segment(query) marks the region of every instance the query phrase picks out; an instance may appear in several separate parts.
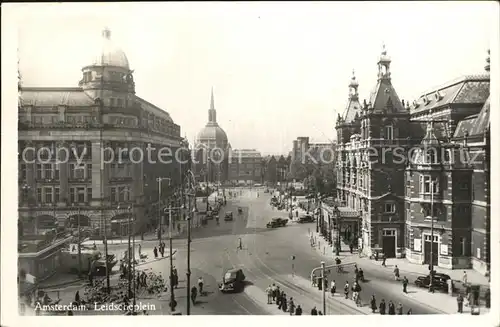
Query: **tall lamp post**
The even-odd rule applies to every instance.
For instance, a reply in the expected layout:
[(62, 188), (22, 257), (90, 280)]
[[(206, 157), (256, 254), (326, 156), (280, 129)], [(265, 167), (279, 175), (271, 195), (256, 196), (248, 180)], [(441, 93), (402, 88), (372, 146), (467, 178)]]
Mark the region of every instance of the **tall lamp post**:
[(195, 179), (194, 175), (191, 170), (187, 170), (187, 179), (189, 192), (186, 193), (189, 197), (188, 204), (187, 229), (188, 234), (187, 235), (187, 269), (186, 273), (187, 283), (186, 295), (187, 305), (186, 307), (187, 311), (186, 315), (190, 315), (190, 290), (191, 286), (190, 281), (191, 276), (190, 265), (190, 255), (191, 233), (191, 220), (197, 210), (195, 205), (195, 208), (191, 209), (191, 196), (195, 199), (195, 193), (193, 189), (193, 185), (195, 184)]
[[(128, 214), (128, 229), (127, 227), (128, 235), (128, 253), (127, 257), (128, 265), (128, 298), (131, 298), (133, 293), (132, 292), (132, 258), (131, 239), (131, 233), (132, 235), (131, 228), (132, 210), (131, 206), (127, 206), (125, 209)], [(120, 205), (118, 205), (117, 209), (119, 210), (121, 209)], [(134, 295), (134, 302), (135, 300), (135, 293)]]
[(162, 226), (161, 207), (161, 201), (162, 185), (162, 181), (164, 180), (168, 180), (170, 186), (171, 179), (167, 177), (159, 177), (156, 180), (158, 183), (158, 227), (159, 225), (158, 232), (158, 237), (159, 243), (161, 246), (162, 240)]
[(435, 185), (436, 185), (434, 180), (431, 180), (430, 186), (431, 188), (431, 201), (430, 205), (431, 227), (431, 234), (430, 255), (430, 263), (429, 267), (430, 271), (430, 277), (429, 290), (430, 292), (434, 292), (433, 286), (434, 264), (433, 252), (434, 234), (434, 189)]

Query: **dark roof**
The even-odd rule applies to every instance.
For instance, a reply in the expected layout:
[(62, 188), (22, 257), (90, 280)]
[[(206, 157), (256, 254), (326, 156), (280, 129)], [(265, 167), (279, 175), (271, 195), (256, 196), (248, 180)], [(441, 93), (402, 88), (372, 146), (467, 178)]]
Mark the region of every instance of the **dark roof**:
[(136, 100), (141, 106), (142, 109), (148, 112), (159, 115), (168, 120), (173, 123), (173, 121), (171, 117), (168, 113), (168, 112), (162, 109), (143, 99), (138, 96), (135, 96)]
[(490, 84), (489, 79), (489, 75), (466, 75), (423, 93), (416, 102), (417, 105), (413, 104), (411, 107), (411, 113), (427, 110), (451, 104), (471, 104), (484, 103), (489, 95), (489, 88)]
[(469, 133), (473, 128), (478, 115), (472, 115), (460, 121), (457, 126), (454, 134), (454, 138), (459, 138), (464, 137), (466, 132)]
[(403, 106), (401, 101), (389, 79), (381, 78), (383, 79), (379, 79), (374, 89), (370, 95), (370, 102), (375, 111), (387, 108), (395, 112), (407, 113), (407, 110)]
[(490, 127), (490, 100), (489, 96), (483, 107), (474, 123), (473, 129), (469, 132), (469, 135), (480, 135), (485, 133)]
[(356, 116), (360, 116), (361, 114), (361, 105), (359, 102), (358, 97), (349, 97), (349, 99), (346, 107), (342, 115), (343, 120), (347, 123), (349, 123), (355, 120)]
[(55, 107), (60, 105), (65, 106), (91, 106), (95, 105), (94, 100), (84, 92), (82, 88), (68, 87), (53, 88), (43, 87), (26, 87), (21, 90), (20, 102), (21, 106)]

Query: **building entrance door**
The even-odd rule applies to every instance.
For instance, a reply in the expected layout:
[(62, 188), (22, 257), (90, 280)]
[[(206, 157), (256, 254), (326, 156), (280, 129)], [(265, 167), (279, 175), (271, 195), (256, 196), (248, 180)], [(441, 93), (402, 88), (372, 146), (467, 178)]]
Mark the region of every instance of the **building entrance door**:
[[(424, 264), (430, 264), (431, 252), (431, 235), (424, 235)], [(439, 244), (437, 234), (432, 237), (434, 238), (432, 246), (432, 251), (433, 265), (437, 265), (438, 263), (438, 248)]]
[(383, 230), (383, 237), (382, 248), (384, 255), (385, 253), (386, 258), (392, 258), (396, 257), (396, 230), (392, 229), (385, 229), (387, 230)]

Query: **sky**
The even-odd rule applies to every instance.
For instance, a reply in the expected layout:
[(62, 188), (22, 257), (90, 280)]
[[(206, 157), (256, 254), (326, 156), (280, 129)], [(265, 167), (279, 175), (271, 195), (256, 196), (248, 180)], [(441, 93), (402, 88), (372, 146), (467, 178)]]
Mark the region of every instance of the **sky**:
[(22, 4), (18, 30), (19, 64), (24, 86), (76, 86), (81, 77), (81, 70), (98, 52), (102, 29), (108, 26), (114, 43), (124, 50), (133, 69), (137, 95), (167, 111), (181, 128), (181, 134), (193, 142), (195, 135), (207, 123), (211, 88), (213, 87), (219, 125), (225, 130), (233, 148), (255, 148), (266, 154), (287, 154), (291, 149), (293, 140), (300, 136), (309, 136), (313, 142), (327, 142), (335, 139), (335, 119), (347, 104), (348, 85), (353, 69), (360, 84), (359, 91), (361, 100), (368, 97), (376, 83), (378, 58), (384, 43), (391, 59), (392, 82), (400, 98), (412, 101), (425, 91), (462, 75), (483, 73), (492, 30), (493, 14), (499, 10), (495, 2), (389, 2), (324, 2), (180, 3), (63, 4)]

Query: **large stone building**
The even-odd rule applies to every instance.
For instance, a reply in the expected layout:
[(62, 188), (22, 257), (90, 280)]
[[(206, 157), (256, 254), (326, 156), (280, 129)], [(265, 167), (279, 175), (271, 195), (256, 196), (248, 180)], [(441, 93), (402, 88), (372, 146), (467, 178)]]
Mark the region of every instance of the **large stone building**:
[(252, 185), (256, 183), (262, 183), (262, 154), (255, 149), (229, 149), (229, 161), (228, 163), (229, 171), (228, 181), (234, 185), (239, 184)]
[[(158, 188), (157, 177), (171, 177), (170, 183), (164, 182), (162, 186), (163, 197), (180, 182), (183, 166), (174, 160), (170, 163), (160, 163), (157, 155), (160, 148), (168, 148), (173, 152), (181, 146), (180, 126), (176, 124), (168, 113), (136, 95), (132, 69), (124, 52), (112, 43), (110, 30), (105, 29), (102, 35), (102, 47), (96, 54), (94, 59), (84, 65), (78, 87), (28, 87), (20, 89), (19, 116), (19, 222), (21, 232), (20, 257), (30, 256), (34, 258), (43, 257), (40, 261), (30, 261), (32, 265), (24, 269), (31, 274), (43, 276), (57, 266), (57, 255), (47, 255), (51, 251), (45, 239), (35, 250), (28, 244), (46, 231), (63, 226), (75, 226), (79, 219), (81, 226), (88, 226), (96, 235), (120, 235), (127, 230), (128, 218), (132, 214), (136, 231), (145, 231), (148, 227), (157, 225), (156, 213), (149, 216), (145, 209), (158, 202)], [(147, 147), (154, 149), (151, 153), (152, 161), (147, 160)], [(22, 241), (31, 237), (32, 241)]]
[(291, 156), (284, 157), (283, 155), (271, 155), (263, 158), (262, 163), (262, 169), (263, 183), (267, 183), (270, 185), (276, 185), (280, 183), (286, 182), (289, 172), (290, 168)]
[(204, 128), (202, 128), (196, 136), (194, 158), (194, 172), (198, 180), (210, 183), (217, 182), (225, 182), (228, 178), (228, 170), (229, 152), (230, 146), (228, 142), (228, 138), (225, 132), (219, 125), (217, 121), (213, 90), (212, 88), (211, 94), (210, 107), (208, 111), (208, 121)]
[[(360, 104), (357, 90), (358, 84), (354, 76), (349, 85), (349, 100), (343, 115), (338, 117), (336, 127), (338, 135), (337, 194), (340, 205), (336, 211), (342, 231), (348, 230), (350, 236), (368, 255), (378, 251), (385, 253), (387, 257), (406, 257), (411, 262), (426, 264), (431, 262), (431, 239), (433, 240), (432, 263), (447, 268), (465, 268), (472, 267), (485, 273), (489, 270), (489, 103), (489, 75), (466, 76), (425, 93), (411, 105), (400, 100), (391, 82), (390, 59), (384, 49), (378, 63), (379, 73), (376, 87), (368, 102)], [(477, 163), (464, 163), (463, 156), (476, 157)]]
[(490, 103), (489, 99), (490, 89), (489, 62), (488, 57), (485, 75), (464, 76), (425, 93), (411, 107), (410, 118), (413, 125), (425, 124), (422, 129), (414, 128), (413, 140), (417, 141), (421, 140), (419, 148), (412, 156), (405, 175), (405, 211), (406, 229), (405, 242), (406, 256), (412, 263), (429, 264), (432, 256), (433, 264), (446, 268), (474, 268), (485, 275), (489, 273), (490, 253), (490, 166), (489, 151)]

